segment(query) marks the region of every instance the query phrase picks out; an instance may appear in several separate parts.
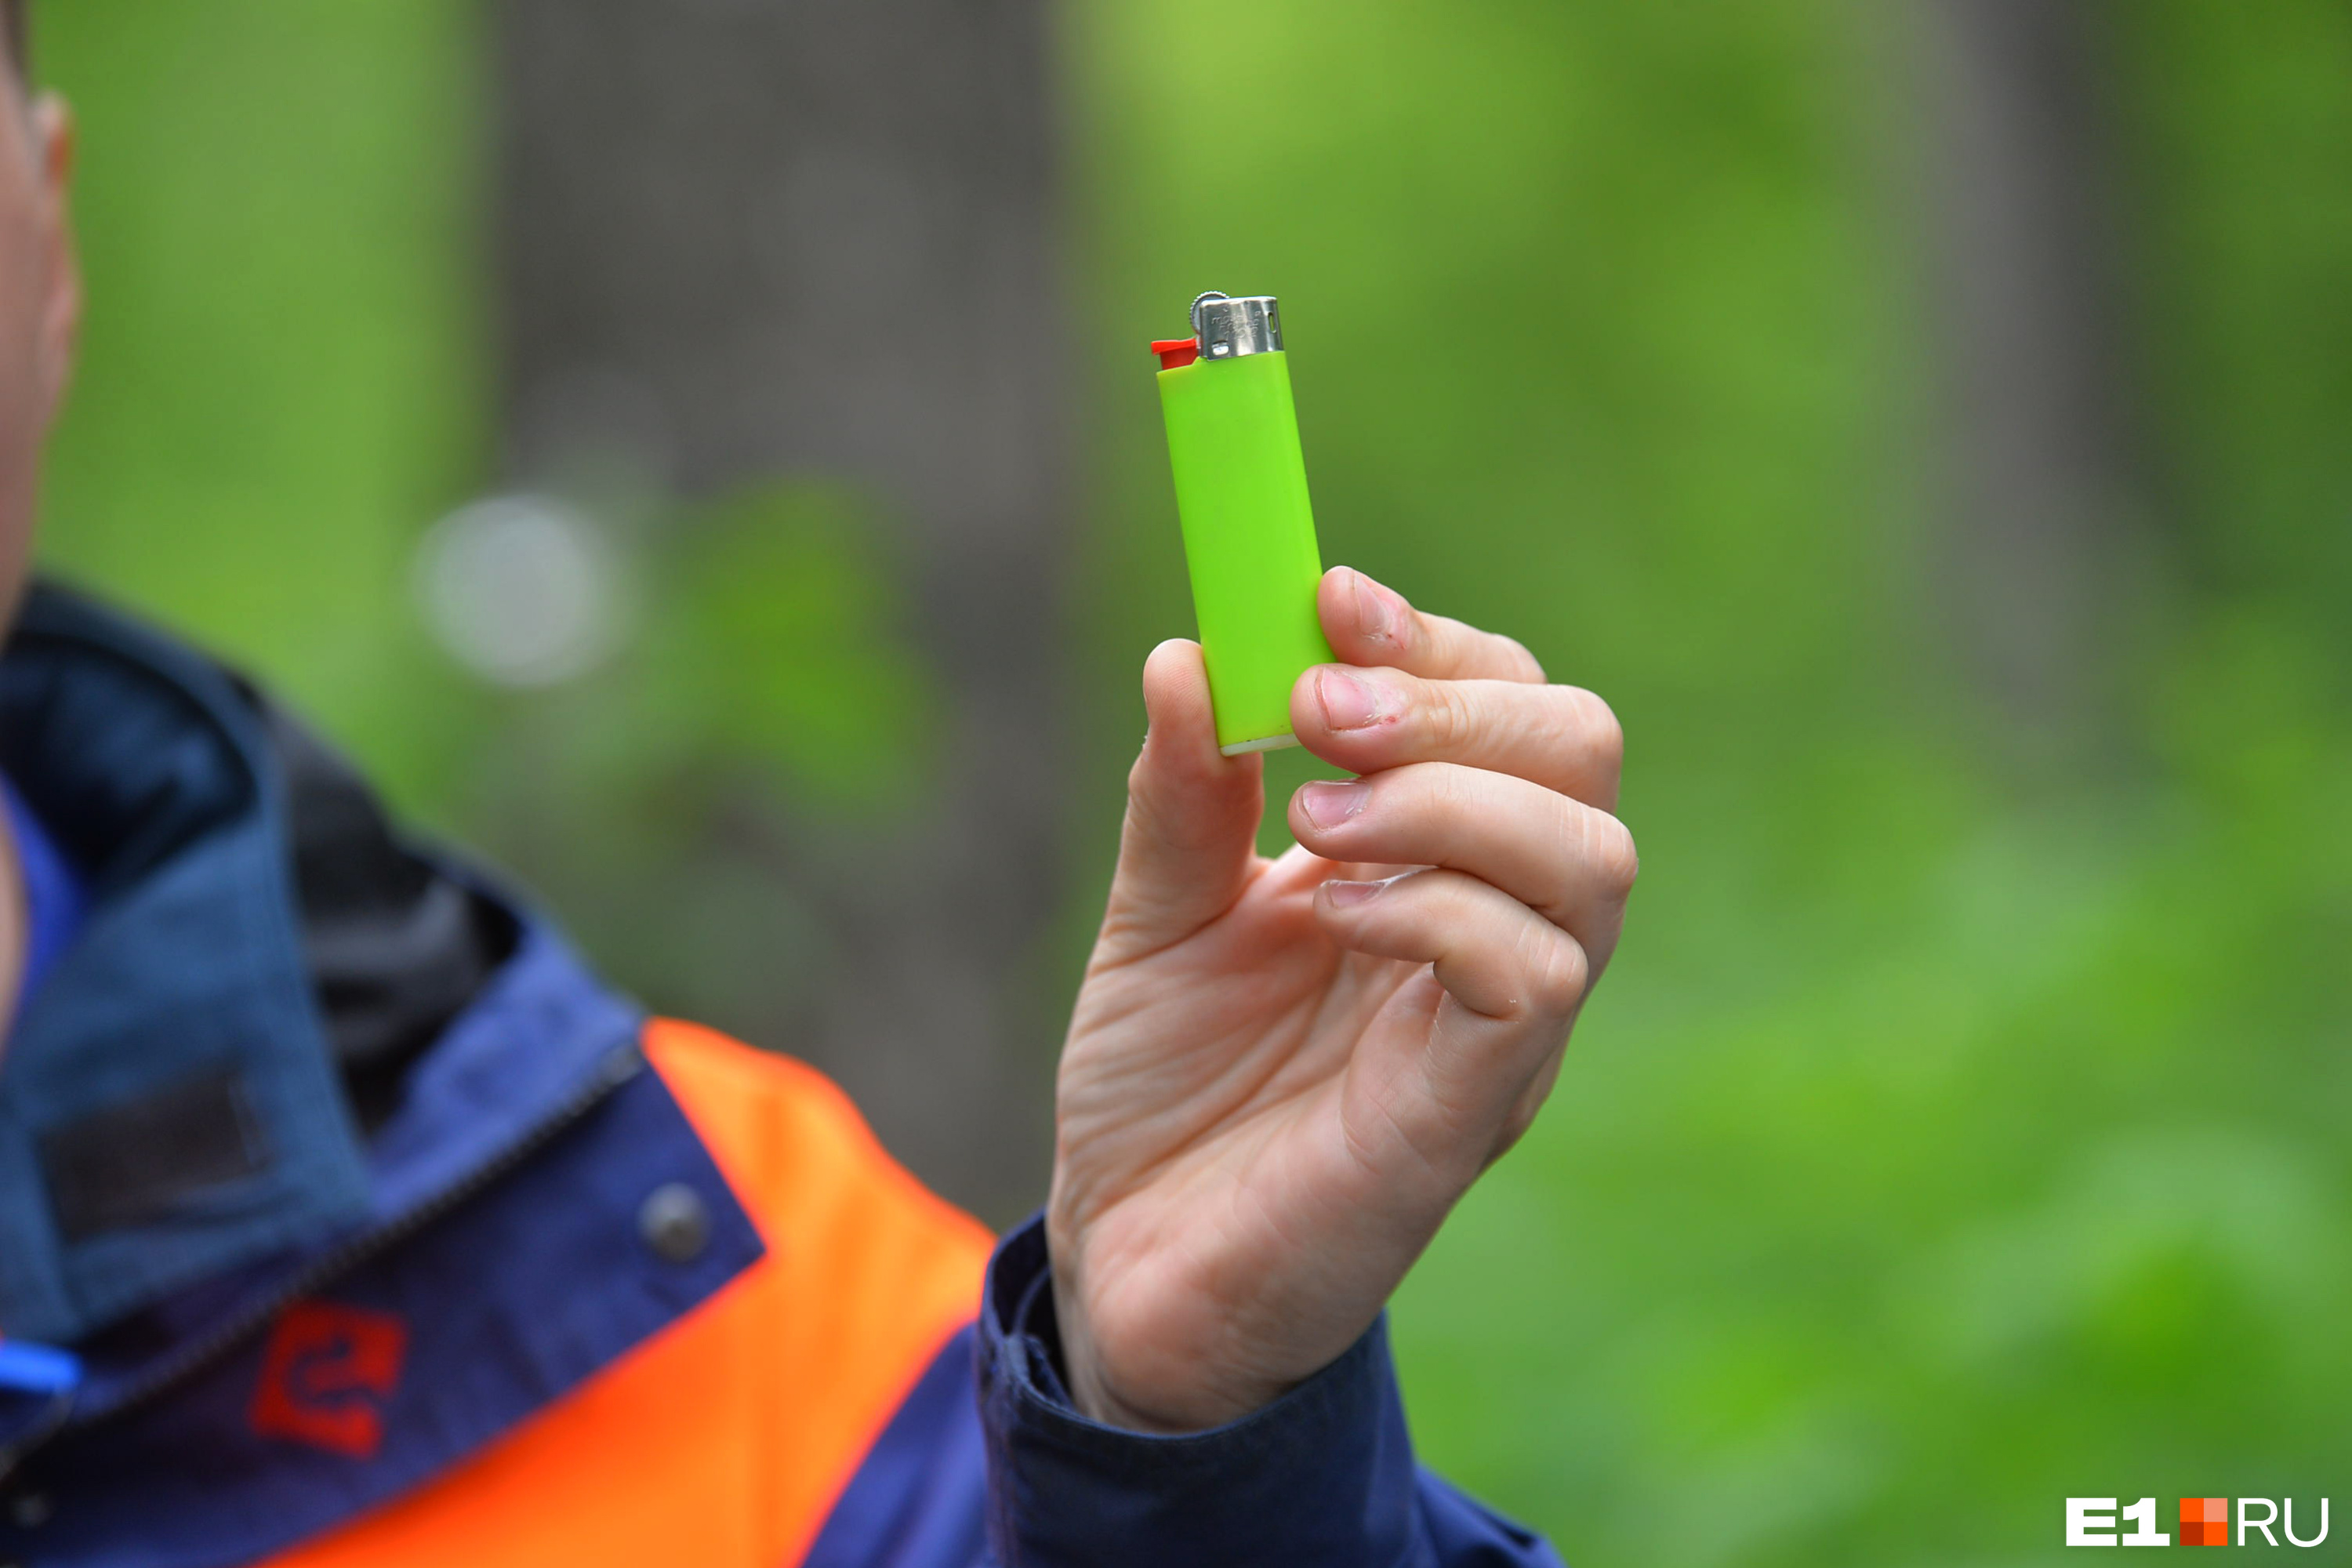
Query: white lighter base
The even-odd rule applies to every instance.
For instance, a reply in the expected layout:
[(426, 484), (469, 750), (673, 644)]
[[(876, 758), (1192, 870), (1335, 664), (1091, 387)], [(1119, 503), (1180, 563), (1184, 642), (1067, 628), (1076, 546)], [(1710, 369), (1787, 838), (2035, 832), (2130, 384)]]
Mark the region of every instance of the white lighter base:
[(1230, 757), (1253, 752), (1264, 752), (1298, 745), (1299, 742), (1294, 733), (1286, 732), (1220, 747), (1221, 755)]

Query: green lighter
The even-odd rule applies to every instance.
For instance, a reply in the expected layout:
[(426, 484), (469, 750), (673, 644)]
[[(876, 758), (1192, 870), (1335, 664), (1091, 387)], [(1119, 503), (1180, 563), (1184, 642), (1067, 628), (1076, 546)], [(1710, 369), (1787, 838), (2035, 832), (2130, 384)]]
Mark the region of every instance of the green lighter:
[(1203, 647), (1220, 748), (1226, 756), (1296, 744), (1288, 712), (1289, 692), (1302, 670), (1335, 657), (1320, 629), (1315, 597), (1321, 569), (1276, 302), (1273, 297), (1234, 298), (1209, 292), (1192, 304), (1192, 339), (1154, 342), (1163, 367), (1157, 375), (1200, 638)]

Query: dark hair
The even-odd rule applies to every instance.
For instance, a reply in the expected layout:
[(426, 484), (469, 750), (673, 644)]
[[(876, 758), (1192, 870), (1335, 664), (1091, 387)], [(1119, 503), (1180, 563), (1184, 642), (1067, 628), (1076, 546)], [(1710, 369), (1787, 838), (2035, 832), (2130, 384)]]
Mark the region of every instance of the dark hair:
[(26, 74), (29, 62), (26, 7), (26, 0), (0, 0), (0, 30), (4, 30), (10, 64), (20, 77)]

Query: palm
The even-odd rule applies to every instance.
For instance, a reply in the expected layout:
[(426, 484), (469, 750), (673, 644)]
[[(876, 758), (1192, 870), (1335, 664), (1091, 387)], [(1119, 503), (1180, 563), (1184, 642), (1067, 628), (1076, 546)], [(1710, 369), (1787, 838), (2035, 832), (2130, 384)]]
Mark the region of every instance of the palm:
[[(1135, 956), (1115, 931), (1105, 933), (1079, 998), (1059, 1080), (1065, 1154), (1060, 1184), (1090, 1226), (1084, 1310), (1097, 1337), (1166, 1348), (1170, 1380), (1194, 1380), (1208, 1351), (1234, 1333), (1274, 1349), (1308, 1342), (1337, 1353), (1364, 1325), (1348, 1319), (1361, 1293), (1333, 1273), (1379, 1279), (1407, 1264), (1369, 1234), (1334, 1250), (1332, 1263), (1276, 1287), (1302, 1234), (1402, 1181), (1429, 1189), (1423, 1200), (1442, 1211), (1454, 1188), (1402, 1146), (1389, 1108), (1447, 1003), (1426, 965), (1346, 951), (1315, 920), (1313, 896), (1327, 877), (1381, 877), (1402, 868), (1339, 866), (1295, 847), (1276, 861), (1255, 857), (1234, 904), (1188, 938)], [(1237, 1369), (1276, 1384), (1295, 1380), (1297, 1370), (1270, 1366)]]
[(1428, 1014), (1393, 1005), (1421, 966), (1347, 952), (1313, 918), (1314, 889), (1328, 875), (1347, 872), (1295, 847), (1279, 860), (1254, 859), (1242, 895), (1229, 910), (1187, 938), (1156, 951), (1131, 956), (1114, 935), (1100, 946), (1079, 999), (1061, 1075), (1065, 1139), (1084, 1152), (1078, 1172), (1098, 1189), (1097, 1215), (1121, 1229), (1200, 1224), (1202, 1201), (1235, 1181), (1251, 1182), (1276, 1224), (1296, 1203), (1321, 1195), (1294, 1186), (1330, 1180), (1348, 1154), (1343, 1110), (1350, 1074), (1365, 1069), (1358, 1047), (1378, 1034), (1425, 1034)]

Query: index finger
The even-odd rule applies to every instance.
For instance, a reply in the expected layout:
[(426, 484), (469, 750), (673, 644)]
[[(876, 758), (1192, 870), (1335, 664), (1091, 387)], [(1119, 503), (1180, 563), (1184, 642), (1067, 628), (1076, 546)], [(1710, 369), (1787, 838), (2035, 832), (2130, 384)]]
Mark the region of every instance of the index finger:
[(1323, 630), (1339, 661), (1354, 665), (1394, 667), (1430, 679), (1486, 679), (1541, 685), (1547, 679), (1540, 665), (1522, 645), (1508, 637), (1480, 630), (1459, 621), (1414, 610), (1401, 595), (1352, 568), (1339, 565), (1325, 574), (1318, 588), (1318, 608)]

